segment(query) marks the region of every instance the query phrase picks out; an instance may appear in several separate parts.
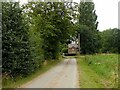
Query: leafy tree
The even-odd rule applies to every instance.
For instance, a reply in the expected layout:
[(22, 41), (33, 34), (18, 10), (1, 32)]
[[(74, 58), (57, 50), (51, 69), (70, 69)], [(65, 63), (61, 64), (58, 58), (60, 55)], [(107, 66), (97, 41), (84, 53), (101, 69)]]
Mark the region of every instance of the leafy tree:
[[(29, 18), (30, 20), (30, 24), (35, 25), (35, 29), (36, 27), (38, 32), (39, 30), (40, 34), (40, 38), (42, 39), (42, 46), (44, 54), (44, 58), (47, 60), (48, 59), (58, 59), (60, 48), (60, 43), (66, 43), (66, 40), (70, 37), (71, 33), (72, 22), (70, 17), (67, 11), (67, 8), (64, 3), (58, 2), (38, 2), (40, 3), (36, 2), (38, 3), (29, 3), (24, 7), (27, 7), (28, 11), (29, 15), (31, 15), (31, 18)], [(36, 18), (36, 20), (34, 24), (32, 21), (32, 19), (33, 21), (35, 16)]]
[(120, 29), (118, 29), (117, 40), (118, 53), (120, 54)]
[(78, 23), (77, 33), (81, 34), (80, 35), (80, 43), (81, 53), (86, 54), (90, 54), (98, 52), (100, 46), (99, 41), (100, 38), (98, 34), (97, 25), (98, 25), (96, 12), (95, 12), (94, 8), (94, 4), (93, 2), (89, 2), (83, 1), (84, 2), (80, 2), (79, 9), (79, 23), (78, 21), (79, 25)]
[(106, 53), (118, 53), (119, 43), (119, 29), (115, 28), (113, 29), (109, 29), (105, 30), (102, 32), (100, 32), (101, 40), (102, 47), (101, 48), (101, 52)]

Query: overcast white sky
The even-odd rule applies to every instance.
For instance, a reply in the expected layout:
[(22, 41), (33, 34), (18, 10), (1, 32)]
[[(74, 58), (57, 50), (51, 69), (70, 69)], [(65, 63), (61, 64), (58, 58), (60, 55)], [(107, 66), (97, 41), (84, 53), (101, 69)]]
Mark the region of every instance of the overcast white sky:
[(109, 28), (118, 28), (118, 3), (120, 0), (93, 0), (95, 4), (96, 14), (98, 15), (98, 19), (99, 23), (98, 28), (101, 32), (102, 31)]
[[(120, 0), (93, 0), (93, 1), (95, 5), (96, 14), (98, 15), (98, 21), (99, 23), (98, 28), (101, 32), (102, 31), (106, 29), (113, 28), (118, 28), (118, 3)], [(28, 1), (26, 0), (19, 0), (23, 2), (21, 3)], [(80, 2), (80, 0), (74, 0), (72, 1), (79, 2)]]

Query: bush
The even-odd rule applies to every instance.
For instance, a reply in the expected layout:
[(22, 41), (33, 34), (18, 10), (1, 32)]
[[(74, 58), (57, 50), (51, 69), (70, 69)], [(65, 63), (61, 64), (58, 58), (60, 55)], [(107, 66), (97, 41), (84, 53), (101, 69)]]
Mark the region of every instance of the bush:
[(26, 75), (30, 74), (40, 67), (41, 64), (43, 59), (43, 53), (41, 49), (41, 41), (39, 33), (40, 32), (34, 31), (34, 27), (30, 32), (29, 29), (28, 22), (26, 20), (23, 15), (24, 15), (22, 10), (23, 10), (19, 5), (19, 3), (15, 2), (8, 3), (6, 2), (4, 3), (2, 3), (2, 29), (3, 27), (2, 36), (2, 45), (3, 43), (2, 52), (2, 60), (3, 58), (2, 65), (2, 73), (5, 74), (5, 73), (12, 77), (21, 76), (28, 76)]
[(68, 53), (68, 48), (63, 48), (61, 52), (64, 53)]
[(20, 75), (24, 74), (25, 75), (30, 73), (31, 71), (30, 69), (32, 68), (30, 63), (31, 63), (30, 58), (30, 48), (28, 39), (28, 35), (26, 26), (25, 26), (26, 24), (24, 20), (24, 18), (22, 14), (22, 10), (19, 5), (19, 3), (15, 2), (16, 3), (10, 2), (12, 3), (2, 3), (2, 22), (3, 20), (2, 25), (3, 30), (2, 33), (2, 44), (3, 42), (2, 53), (3, 62), (2, 72), (5, 73), (10, 74), (14, 76)]

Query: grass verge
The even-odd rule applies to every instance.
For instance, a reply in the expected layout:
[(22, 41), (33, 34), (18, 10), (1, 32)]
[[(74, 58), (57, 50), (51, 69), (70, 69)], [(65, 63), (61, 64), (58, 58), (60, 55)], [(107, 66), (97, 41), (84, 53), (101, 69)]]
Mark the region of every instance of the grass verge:
[(79, 73), (80, 81), (80, 87), (83, 88), (117, 88), (118, 84), (117, 85), (118, 81), (118, 70), (117, 72), (118, 68), (117, 69), (118, 65), (117, 67), (118, 63), (118, 58), (116, 54), (107, 55), (103, 55), (99, 54), (101, 55), (91, 55), (79, 56), (77, 60)]
[(47, 61), (39, 70), (37, 70), (33, 73), (26, 77), (22, 77), (21, 79), (21, 77), (17, 77), (16, 80), (16, 81), (11, 80), (9, 79), (2, 82), (2, 88), (15, 88), (19, 87), (24, 84), (30, 81), (40, 75), (44, 73), (55, 66), (55, 65), (59, 64), (62, 60), (49, 60), (51, 61)]
[(101, 80), (99, 76), (91, 69), (90, 68), (85, 62), (84, 63), (85, 58), (83, 55), (82, 57), (78, 57), (77, 61), (79, 73), (79, 81), (80, 85), (79, 83), (81, 89), (82, 88), (104, 88), (104, 86), (101, 82)]

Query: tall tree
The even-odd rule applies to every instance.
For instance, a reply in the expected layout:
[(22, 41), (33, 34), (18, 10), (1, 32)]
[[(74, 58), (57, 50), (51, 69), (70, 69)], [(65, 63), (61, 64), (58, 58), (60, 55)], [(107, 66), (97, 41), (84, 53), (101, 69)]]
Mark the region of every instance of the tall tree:
[(83, 0), (85, 1), (80, 2), (79, 7), (79, 23), (78, 27), (79, 26), (77, 31), (80, 35), (80, 43), (81, 53), (86, 54), (90, 54), (98, 52), (99, 48), (98, 50), (99, 44), (99, 39), (98, 32), (97, 28), (98, 24), (96, 12), (94, 8), (95, 8), (94, 2), (90, 1), (92, 2), (87, 2), (87, 0)]
[[(40, 38), (41, 38), (43, 42), (42, 43), (43, 45), (42, 46), (44, 53), (44, 58), (47, 59), (58, 59), (60, 49), (59, 47), (60, 43), (65, 43), (68, 38), (70, 37), (72, 24), (71, 17), (70, 17), (65, 4), (61, 2), (41, 2), (37, 3), (28, 3), (26, 7), (30, 10), (28, 10), (29, 12), (29, 16), (31, 13), (31, 16), (30, 21), (33, 26), (34, 24), (36, 29), (37, 27), (37, 31), (41, 32), (40, 33)], [(32, 22), (31, 21), (32, 20), (35, 21), (34, 23)], [(36, 17), (36, 20), (35, 19)]]

